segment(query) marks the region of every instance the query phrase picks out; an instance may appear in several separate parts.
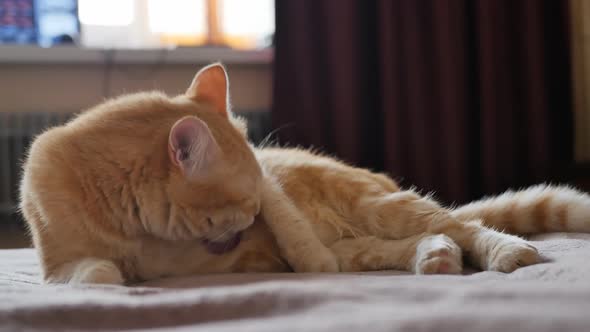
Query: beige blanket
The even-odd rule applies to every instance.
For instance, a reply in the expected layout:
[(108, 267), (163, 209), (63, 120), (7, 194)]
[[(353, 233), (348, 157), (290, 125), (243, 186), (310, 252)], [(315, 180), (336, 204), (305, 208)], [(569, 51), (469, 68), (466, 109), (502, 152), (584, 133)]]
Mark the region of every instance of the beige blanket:
[(205, 275), (188, 278), (159, 280), (132, 287), (102, 286), (49, 286), (40, 284), (38, 263), (34, 251), (30, 249), (0, 251), (0, 330), (14, 331), (31, 330), (149, 330), (154, 331), (175, 329), (191, 331), (437, 331), (590, 331), (590, 235), (576, 234), (550, 234), (534, 242), (547, 259), (546, 263), (520, 269), (510, 274), (483, 272), (460, 276), (417, 276), (392, 272), (353, 274), (263, 274)]

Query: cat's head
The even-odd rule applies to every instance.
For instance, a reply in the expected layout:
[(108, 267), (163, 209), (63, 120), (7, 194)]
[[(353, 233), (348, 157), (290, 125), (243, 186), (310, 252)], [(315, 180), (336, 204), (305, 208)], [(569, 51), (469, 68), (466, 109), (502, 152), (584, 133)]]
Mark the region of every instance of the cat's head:
[(168, 157), (170, 165), (168, 192), (170, 203), (168, 238), (184, 238), (190, 234), (190, 238), (200, 238), (208, 242), (225, 243), (234, 239), (238, 233), (251, 225), (260, 210), (260, 196), (262, 181), (262, 171), (247, 140), (244, 124), (231, 114), (229, 100), (229, 83), (226, 71), (220, 64), (213, 64), (199, 71), (184, 95), (176, 97), (177, 102), (188, 105), (196, 110), (194, 115), (186, 115), (176, 120), (169, 130), (168, 143)]

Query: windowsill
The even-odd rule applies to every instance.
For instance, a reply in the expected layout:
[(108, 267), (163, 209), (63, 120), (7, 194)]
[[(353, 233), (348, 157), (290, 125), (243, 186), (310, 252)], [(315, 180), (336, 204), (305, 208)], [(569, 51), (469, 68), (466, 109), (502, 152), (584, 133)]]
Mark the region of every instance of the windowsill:
[(13, 45), (0, 45), (0, 65), (5, 64), (103, 64), (108, 62), (116, 64), (204, 64), (216, 61), (220, 61), (229, 65), (266, 65), (272, 62), (274, 53), (273, 49), (245, 51), (226, 48), (206, 47), (182, 48), (169, 49), (113, 50), (91, 49), (74, 46), (62, 46), (47, 48), (43, 48), (35, 46)]

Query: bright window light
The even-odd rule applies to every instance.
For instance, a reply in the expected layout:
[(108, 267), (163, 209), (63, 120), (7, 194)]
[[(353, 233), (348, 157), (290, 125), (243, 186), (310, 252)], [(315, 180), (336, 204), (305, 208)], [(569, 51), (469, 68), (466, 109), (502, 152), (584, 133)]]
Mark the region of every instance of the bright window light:
[(79, 18), (82, 24), (88, 25), (107, 26), (123, 26), (130, 25), (134, 19), (134, 0), (78, 0), (79, 12)]
[(230, 35), (246, 35), (263, 36), (273, 34), (275, 29), (274, 14), (274, 0), (222, 0), (223, 8), (223, 17), (222, 21), (224, 33)]
[(206, 11), (205, 0), (148, 0), (148, 17), (150, 30), (155, 33), (187, 35), (202, 34), (206, 34)]

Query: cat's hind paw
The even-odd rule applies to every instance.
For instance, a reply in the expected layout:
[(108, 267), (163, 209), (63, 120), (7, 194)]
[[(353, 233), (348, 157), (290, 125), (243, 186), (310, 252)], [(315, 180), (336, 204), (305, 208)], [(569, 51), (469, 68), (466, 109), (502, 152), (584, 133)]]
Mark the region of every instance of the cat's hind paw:
[(498, 245), (498, 248), (492, 252), (491, 258), (488, 264), (488, 270), (509, 273), (521, 267), (535, 264), (540, 262), (540, 257), (537, 249), (525, 241), (523, 239), (522, 241), (510, 242)]
[(457, 244), (451, 239), (444, 235), (432, 235), (421, 240), (416, 250), (414, 269), (415, 274), (460, 274), (462, 271), (462, 255), (461, 250)]

